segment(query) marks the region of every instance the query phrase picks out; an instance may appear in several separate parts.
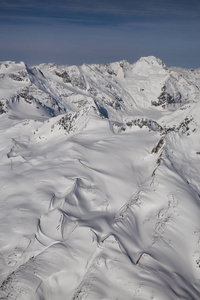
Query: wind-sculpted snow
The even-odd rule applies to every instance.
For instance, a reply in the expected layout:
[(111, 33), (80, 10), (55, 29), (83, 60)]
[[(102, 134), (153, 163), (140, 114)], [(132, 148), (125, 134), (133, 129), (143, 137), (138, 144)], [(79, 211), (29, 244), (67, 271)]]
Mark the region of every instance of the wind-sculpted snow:
[(23, 63), (2, 62), (0, 66), (0, 191), (0, 299), (21, 300), (53, 300), (57, 299), (86, 300), (131, 300), (135, 299), (174, 300), (182, 299), (195, 300), (200, 299), (200, 184), (199, 166), (200, 154), (200, 124), (199, 120), (200, 106), (200, 77), (199, 70), (186, 70), (179, 68), (168, 69), (162, 61), (153, 57), (146, 57), (131, 65), (125, 61), (105, 65), (57, 66), (53, 64), (44, 64), (30, 68)]

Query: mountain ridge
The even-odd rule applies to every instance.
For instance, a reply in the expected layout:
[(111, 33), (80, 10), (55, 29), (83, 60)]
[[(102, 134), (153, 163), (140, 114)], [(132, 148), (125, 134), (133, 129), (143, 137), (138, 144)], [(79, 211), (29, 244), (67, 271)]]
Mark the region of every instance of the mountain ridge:
[(200, 74), (198, 69), (194, 71), (177, 68), (167, 68), (161, 60), (151, 56), (132, 64), (124, 61), (104, 65), (60, 66), (53, 64), (42, 64), (38, 66), (29, 67), (22, 63), (5, 62), (0, 64), (0, 166), (0, 187), (1, 191), (0, 210), (0, 298), (14, 300), (43, 299), (47, 300), (64, 299), (111, 300), (154, 299), (171, 300), (186, 299), (199, 300), (200, 256), (200, 181), (199, 168), (200, 140), (199, 136), (200, 128)]

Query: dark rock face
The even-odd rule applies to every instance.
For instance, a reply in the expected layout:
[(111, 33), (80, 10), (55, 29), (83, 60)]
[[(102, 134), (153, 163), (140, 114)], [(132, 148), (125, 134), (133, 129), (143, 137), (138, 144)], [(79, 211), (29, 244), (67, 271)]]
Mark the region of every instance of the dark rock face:
[(19, 81), (24, 81), (27, 76), (27, 72), (23, 71), (19, 71), (18, 73), (13, 73), (9, 74), (9, 77), (13, 80), (18, 81), (21, 82)]
[(62, 126), (67, 132), (68, 133), (73, 130), (73, 124), (77, 117), (77, 114), (68, 113), (59, 120), (58, 124)]
[(18, 95), (26, 101), (26, 102), (30, 104), (30, 102), (31, 104), (34, 98), (33, 96), (29, 94), (28, 90), (25, 90), (23, 91)]
[(62, 78), (64, 83), (71, 83), (71, 79), (68, 73), (65, 71), (61, 73), (60, 73), (56, 71), (55, 73), (58, 77)]
[(152, 101), (152, 105), (154, 106), (158, 106), (178, 103), (181, 103), (181, 98), (182, 98), (180, 93), (178, 93), (174, 96), (175, 95), (170, 95), (169, 92), (167, 92), (166, 86), (163, 86), (162, 91), (160, 95), (157, 99), (157, 101)]
[(71, 83), (72, 85), (72, 86), (80, 88), (82, 90), (86, 90), (87, 86), (83, 75), (82, 75), (78, 72), (77, 74), (77, 70), (73, 70), (74, 72), (71, 77), (67, 71), (64, 71), (60, 73), (56, 71), (55, 70), (55, 74), (59, 77), (62, 78), (64, 83)]
[(4, 103), (3, 104), (0, 100), (0, 114), (6, 113), (6, 112), (5, 108)]

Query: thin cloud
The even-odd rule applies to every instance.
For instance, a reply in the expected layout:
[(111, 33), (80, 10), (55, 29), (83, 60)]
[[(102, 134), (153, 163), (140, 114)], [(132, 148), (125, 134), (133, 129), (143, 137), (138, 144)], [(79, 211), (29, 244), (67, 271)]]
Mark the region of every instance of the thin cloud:
[(93, 20), (85, 18), (77, 18), (61, 17), (47, 16), (45, 19), (42, 15), (41, 17), (35, 16), (18, 16), (20, 15), (11, 16), (8, 14), (1, 16), (0, 24), (6, 22), (11, 25), (11, 19), (13, 24), (15, 20), (15, 22), (20, 26), (21, 26), (21, 23), (29, 23), (29, 25), (39, 23), (41, 26), (45, 24), (48, 25), (49, 22), (56, 22), (56, 24), (63, 22), (66, 23), (74, 23), (81, 24), (83, 25), (84, 23), (89, 25), (89, 24), (93, 25), (94, 23), (99, 24), (101, 23), (97, 20)]
[(59, 1), (51, 1), (47, 0), (41, 1), (36, 0), (30, 1), (20, 0), (16, 1), (12, 0), (9, 1), (1, 0), (1, 9), (7, 10), (30, 11), (33, 15), (34, 12), (43, 10), (43, 12), (55, 13), (60, 12), (65, 13), (69, 12), (86, 13), (117, 15), (132, 16), (136, 15), (143, 16), (167, 15), (188, 16), (192, 17), (199, 16), (200, 10), (200, 6), (199, 1), (195, 0), (182, 0), (181, 2), (176, 0), (170, 0), (166, 1), (158, 0), (123, 0), (125, 1), (117, 0), (112, 0), (108, 1), (104, 0), (85, 0), (84, 2), (79, 0), (67, 1), (57, 0)]

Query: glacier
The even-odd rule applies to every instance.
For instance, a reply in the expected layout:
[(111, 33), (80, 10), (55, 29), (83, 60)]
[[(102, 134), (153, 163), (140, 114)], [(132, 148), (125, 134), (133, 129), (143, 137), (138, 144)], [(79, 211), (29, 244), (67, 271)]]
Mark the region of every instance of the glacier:
[(23, 62), (4, 61), (0, 63), (0, 264), (0, 299), (21, 300), (65, 300), (141, 300), (175, 300), (179, 299), (196, 300), (200, 298), (200, 176), (199, 168), (200, 158), (200, 69), (185, 69), (177, 67), (167, 67), (160, 59), (149, 55), (132, 64), (124, 60), (113, 63), (76, 66), (58, 66), (52, 63), (28, 66)]

